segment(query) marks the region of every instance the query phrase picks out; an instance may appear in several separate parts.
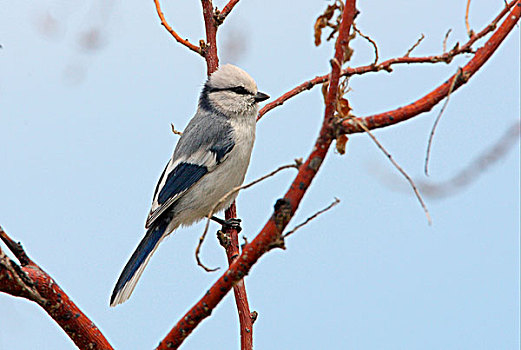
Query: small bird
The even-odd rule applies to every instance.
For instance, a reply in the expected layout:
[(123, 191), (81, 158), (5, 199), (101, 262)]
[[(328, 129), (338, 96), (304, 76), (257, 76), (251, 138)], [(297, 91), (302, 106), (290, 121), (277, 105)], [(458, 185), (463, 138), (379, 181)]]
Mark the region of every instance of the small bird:
[[(232, 189), (242, 184), (249, 164), (255, 136), (256, 117), (258, 113), (258, 103), (270, 97), (258, 91), (255, 81), (243, 70), (235, 66), (228, 64), (221, 67), (210, 76), (203, 87), (199, 100), (198, 109), (180, 137), (173, 154), (162, 173), (154, 191), (152, 206), (145, 225), (146, 233), (124, 268), (113, 291), (110, 301), (110, 306), (115, 306), (127, 300), (133, 291), (145, 267), (162, 240), (180, 226), (188, 226), (206, 217), (218, 201)], [(213, 217), (211, 218), (224, 226), (231, 226), (240, 230), (239, 220), (224, 220)], [(235, 199), (238, 194), (234, 194), (226, 201), (217, 207), (216, 211), (225, 210)]]

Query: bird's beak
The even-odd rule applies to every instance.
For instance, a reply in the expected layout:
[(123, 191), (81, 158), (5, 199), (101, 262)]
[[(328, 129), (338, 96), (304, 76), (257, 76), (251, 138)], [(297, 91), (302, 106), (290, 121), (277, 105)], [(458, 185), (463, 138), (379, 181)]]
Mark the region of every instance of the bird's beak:
[(266, 94), (261, 92), (257, 92), (257, 93), (254, 97), (255, 102), (261, 102), (270, 98), (270, 96)]

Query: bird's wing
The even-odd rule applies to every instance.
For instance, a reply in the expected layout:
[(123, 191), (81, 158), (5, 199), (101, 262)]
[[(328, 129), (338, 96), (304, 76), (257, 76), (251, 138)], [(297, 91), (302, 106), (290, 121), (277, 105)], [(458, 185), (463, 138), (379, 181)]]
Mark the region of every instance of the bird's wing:
[(182, 195), (205, 175), (212, 171), (225, 161), (229, 153), (233, 148), (235, 144), (230, 134), (230, 137), (220, 138), (216, 141), (203, 146), (196, 152), (187, 157), (186, 156), (176, 161), (172, 160), (168, 163), (163, 172), (156, 187), (151, 210), (147, 219), (145, 227), (148, 229), (156, 219), (176, 202)]

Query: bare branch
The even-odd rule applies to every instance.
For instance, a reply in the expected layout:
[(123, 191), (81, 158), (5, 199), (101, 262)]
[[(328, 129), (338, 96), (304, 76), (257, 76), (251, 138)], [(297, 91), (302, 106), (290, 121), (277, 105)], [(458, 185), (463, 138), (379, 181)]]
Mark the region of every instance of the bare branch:
[(446, 33), (444, 38), (442, 48), (443, 46), (443, 53), (446, 53), (447, 49), (447, 43), (449, 36), (452, 31), (452, 29), (449, 29)]
[(474, 32), (473, 31), (470, 27), (469, 20), (469, 13), (471, 0), (467, 0), (466, 10), (465, 15), (465, 23), (468, 36), (471, 38), (474, 36)]
[(205, 226), (203, 233), (200, 237), (195, 253), (197, 264), (208, 272), (214, 272), (220, 268), (216, 268), (212, 269), (207, 267), (201, 263), (199, 256), (200, 250), (208, 232), (211, 218), (215, 213), (216, 209), (230, 198), (234, 194), (241, 190), (246, 189), (272, 176), (285, 169), (292, 168), (298, 168), (300, 165), (298, 160), (293, 164), (283, 165), (269, 173), (245, 185), (239, 186), (236, 187), (227, 193), (213, 206), (211, 210), (208, 214)]
[(506, 130), (506, 131), (492, 147), (489, 147), (468, 165), (457, 174), (448, 180), (440, 183), (419, 183), (419, 186), (425, 195), (434, 198), (440, 198), (449, 196), (454, 194), (466, 187), (474, 181), (489, 168), (503, 158), (514, 145), (519, 142), (519, 138), (521, 134), (521, 123), (518, 121)]
[[(409, 57), (413, 50), (417, 48), (424, 39), (425, 37), (423, 33), (422, 33), (420, 37), (408, 50), (403, 57)], [(445, 53), (445, 49), (443, 52)]]
[(201, 48), (189, 42), (189, 40), (181, 38), (177, 33), (168, 23), (165, 18), (160, 6), (159, 0), (154, 0), (157, 12), (161, 21), (161, 23), (165, 28), (175, 39), (177, 41), (181, 44), (185, 46), (189, 49), (201, 55), (202, 56), (204, 56), (203, 52)]
[(0, 226), (0, 237), (21, 263), (21, 267), (12, 260), (0, 249), (0, 291), (10, 295), (27, 299), (36, 303), (65, 331), (67, 335), (80, 350), (95, 349), (109, 350), (113, 349), (104, 336), (94, 324), (74, 303), (55, 281), (33, 261), (29, 258), (21, 245), (10, 238)]
[(235, 6), (240, 0), (230, 0), (224, 7), (221, 11), (216, 11), (215, 16), (217, 25), (221, 25), (223, 23), (227, 16), (228, 16)]
[(454, 77), (448, 93), (445, 102), (440, 110), (439, 114), (437, 116), (433, 125), (429, 136), (424, 165), (424, 171), (425, 175), (429, 176), (429, 164), (431, 149), (432, 144), (434, 135), (438, 124), (444, 111), (449, 103), (450, 97), (453, 90), (456, 82), (459, 78), (459, 76), (462, 72), (461, 67), (457, 73)]
[(350, 118), (353, 120), (366, 132), (378, 147), (387, 157), (393, 165), (406, 179), (409, 183), (413, 190), (424, 211), (429, 224), (430, 225), (432, 224), (432, 220), (430, 216), (429, 212), (419, 192), (417, 187), (412, 179), (398, 164), (393, 158), (390, 153), (386, 150), (376, 138), (370, 131), (367, 127), (356, 118)]
[(334, 198), (336, 199), (329, 205), (327, 207), (320, 210), (315, 213), (311, 216), (309, 217), (303, 222), (297, 225), (291, 230), (284, 234), (282, 237), (284, 239), (296, 232), (299, 229), (304, 226), (317, 217), (336, 206), (340, 201), (338, 198)]
[[(384, 71), (391, 72), (394, 65), (405, 64), (433, 63), (450, 63), (456, 56), (467, 53), (473, 53), (472, 46), (475, 42), (495, 30), (499, 22), (508, 12), (518, 0), (511, 0), (505, 7), (495, 18), (494, 20), (481, 31), (468, 40), (464, 45), (457, 45), (451, 50), (438, 55), (419, 57), (411, 57), (405, 56), (386, 60), (376, 65), (372, 64), (358, 67), (348, 67), (342, 70), (341, 76), (348, 76), (367, 74), (365, 73)], [(316, 85), (329, 81), (330, 77), (328, 73), (327, 75), (318, 76), (299, 85), (285, 93), (283, 95), (269, 103), (260, 109), (257, 119), (258, 121), (267, 113), (273, 109), (280, 106), (288, 100), (294, 97), (304, 91), (312, 89)], [(491, 52), (496, 50), (486, 44), (481, 48), (486, 48), (486, 51)], [(505, 35), (511, 30), (511, 28), (501, 32)], [(516, 16), (508, 22), (517, 22)], [(359, 130), (356, 132), (361, 132), (364, 130)]]
[(353, 22), (353, 30), (366, 40), (373, 46), (375, 57), (373, 64), (374, 65), (376, 65), (377, 64), (379, 59), (378, 48), (376, 43), (373, 39), (366, 35), (361, 32)]

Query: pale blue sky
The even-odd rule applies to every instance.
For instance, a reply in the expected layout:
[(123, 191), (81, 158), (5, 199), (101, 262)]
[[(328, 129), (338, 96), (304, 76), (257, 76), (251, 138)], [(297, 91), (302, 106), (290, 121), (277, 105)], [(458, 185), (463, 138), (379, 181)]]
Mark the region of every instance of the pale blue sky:
[[(204, 61), (176, 43), (160, 25), (152, 1), (101, 2), (57, 1), (24, 2), (0, 0), (0, 129), (3, 135), (0, 150), (0, 224), (25, 246), (30, 256), (48, 271), (100, 328), (116, 349), (153, 349), (182, 314), (200, 297), (219, 275), (206, 273), (195, 265), (194, 251), (203, 224), (180, 230), (160, 246), (129, 302), (112, 310), (107, 302), (119, 273), (142, 236), (154, 186), (178, 138), (170, 132), (171, 121), (181, 130), (195, 111), (198, 95), (206, 74)], [(401, 179), (383, 155), (365, 135), (353, 135), (343, 156), (330, 152), (290, 227), (339, 197), (342, 203), (288, 239), (286, 251), (272, 251), (260, 260), (246, 280), (251, 307), (260, 313), (254, 329), (255, 349), (519, 349), (519, 156), (519, 143), (499, 163), (458, 194), (442, 200), (425, 198), (434, 222), (430, 228), (410, 189), (387, 184)], [(221, 59), (244, 67), (256, 80), (260, 89), (275, 97), (304, 80), (328, 72), (332, 43), (313, 47), (313, 21), (327, 5), (326, 1), (283, 2), (242, 0), (220, 31)], [(464, 87), (453, 94), (435, 136), (431, 162), (431, 180), (439, 181), (449, 178), (495, 142), (519, 117), (520, 67), (518, 26), (482, 70)], [(423, 32), (426, 38), (415, 54), (422, 55), (440, 53), (445, 32), (452, 27), (449, 46), (465, 41), (465, 0), (378, 1), (359, 2), (358, 27), (378, 41), (381, 59), (404, 54)], [(260, 124), (247, 182), (310, 152), (324, 113), (319, 88), (298, 97), (267, 115)], [(352, 78), (349, 99), (357, 116), (393, 109), (421, 96), (444, 81), (469, 59), (463, 56), (450, 65), (398, 66), (392, 75), (385, 72)], [(0, 349), (74, 349), (74, 345), (43, 311), (29, 302), (0, 293)], [(439, 106), (429, 113), (402, 124), (374, 132), (395, 158), (415, 178), (421, 180), (426, 142)], [(265, 223), (277, 198), (282, 197), (295, 173), (292, 169), (238, 195), (238, 210), (243, 222), (243, 234), (251, 240)], [(231, 293), (185, 343), (182, 349), (238, 349), (238, 321)], [(199, 2), (164, 2), (164, 13), (181, 35), (197, 43), (203, 32)], [(479, 30), (499, 12), (504, 0), (473, 0), (469, 23)], [(225, 267), (227, 261), (214, 235), (210, 235), (201, 255), (208, 265)], [(372, 50), (365, 42), (356, 40), (352, 66), (372, 62)], [(86, 49), (81, 40), (92, 27), (101, 33), (98, 49)]]

